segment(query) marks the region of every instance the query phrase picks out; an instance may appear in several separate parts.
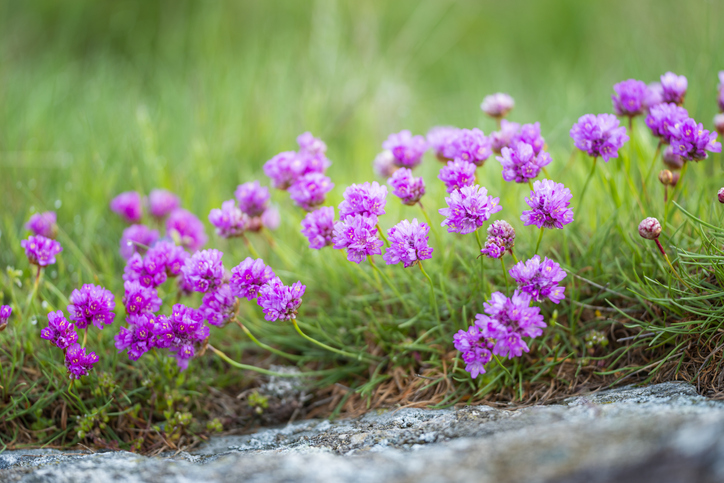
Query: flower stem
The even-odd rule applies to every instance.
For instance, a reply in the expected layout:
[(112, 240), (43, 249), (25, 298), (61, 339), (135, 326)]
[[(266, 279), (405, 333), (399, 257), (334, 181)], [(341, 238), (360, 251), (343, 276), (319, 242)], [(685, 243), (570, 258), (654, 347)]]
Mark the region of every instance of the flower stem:
[(207, 347), (222, 359), (234, 367), (245, 370), (249, 370), (266, 375), (286, 378), (303, 377), (312, 377), (329, 373), (331, 370), (291, 373), (283, 373), (272, 371), (249, 365), (236, 362), (229, 358), (226, 354), (212, 346), (208, 345)]
[[(480, 292), (486, 292), (485, 286), (484, 269), (484, 257), (480, 256)], [(481, 251), (484, 248), (478, 230), (475, 230), (475, 234), (478, 246)]]
[(379, 223), (377, 223), (376, 227), (380, 236), (388, 248), (390, 247), (389, 241), (388, 241), (379, 225)]
[(545, 228), (543, 227), (541, 227), (539, 236), (537, 242), (535, 251), (534, 255), (537, 255), (543, 235)]
[(281, 351), (265, 344), (259, 341), (248, 329), (248, 328), (237, 319), (235, 319), (235, 322), (246, 334), (256, 345), (263, 349), (280, 356), (291, 360), (298, 361), (302, 359), (302, 356), (289, 354)]
[(507, 276), (506, 269), (503, 256), (500, 257), (501, 265), (505, 282), (506, 290), (506, 295), (509, 295), (509, 284)]
[(517, 257), (513, 251), (514, 250), (510, 249), (510, 253), (512, 256), (516, 264), (520, 261), (518, 259)]
[[(398, 298), (407, 309), (407, 303), (397, 288), (387, 276), (374, 262), (371, 256), (368, 256), (369, 261), (374, 270), (382, 277)], [(379, 288), (382, 289), (382, 287)]]
[(438, 322), (440, 322), (440, 317), (439, 310), (436, 299), (434, 289), (434, 285), (432, 280), (429, 276), (424, 269), (421, 261), (418, 261), (418, 265), (421, 271), (428, 281), (430, 286), (430, 295), (431, 303), (433, 306), (435, 311), (435, 315)]
[(23, 317), (25, 319), (27, 319), (30, 312), (30, 310), (38, 289), (41, 275), (41, 266), (38, 265), (33, 287), (33, 288), (26, 301), (26, 306)]
[(83, 341), (81, 347), (84, 349), (87, 341), (88, 331), (88, 327), (86, 327), (84, 331)]
[(530, 188), (531, 191), (534, 191), (534, 187), (532, 182), (529, 180), (528, 179), (528, 184)]
[(649, 198), (646, 189), (646, 183), (650, 177), (654, 169), (657, 160), (661, 150), (662, 144), (661, 139), (658, 144), (654, 155), (649, 169), (646, 175), (642, 180), (642, 190), (644, 198), (648, 200)]
[(494, 358), (496, 362), (510, 378), (511, 382), (514, 382), (514, 379), (512, 375), (508, 370), (502, 363), (497, 356), (493, 354), (493, 358)]
[(670, 261), (670, 260), (663, 247), (658, 239), (654, 239), (658, 248), (662, 254), (665, 260), (669, 266), (672, 272), (678, 280), (692, 292), (694, 292), (692, 288), (688, 285), (678, 273), (673, 266)]
[(249, 240), (246, 236), (242, 235), (242, 238), (246, 246), (249, 250), (253, 257), (257, 258), (261, 258), (261, 257)]
[(311, 342), (327, 350), (349, 358), (356, 360), (363, 360), (363, 354), (354, 354), (343, 350), (337, 349), (316, 340), (306, 335), (300, 328), (296, 320), (297, 319), (292, 319), (293, 324), (296, 330), (302, 337)]
[(580, 210), (582, 205), (582, 201), (585, 194), (587, 188), (595, 172), (596, 165), (597, 161), (597, 157), (594, 157), (593, 162), (592, 168), (585, 182), (579, 198), (579, 200), (577, 208)]
[(432, 231), (436, 242), (441, 251), (443, 247), (440, 239), (437, 228), (433, 225), (430, 218), (421, 201), (418, 201), (419, 206), (428, 225)]

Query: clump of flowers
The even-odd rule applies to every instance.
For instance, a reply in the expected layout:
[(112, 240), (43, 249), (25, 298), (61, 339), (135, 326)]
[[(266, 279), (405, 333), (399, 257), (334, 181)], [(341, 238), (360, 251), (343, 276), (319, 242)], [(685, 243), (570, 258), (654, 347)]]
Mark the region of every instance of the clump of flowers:
[(154, 230), (143, 224), (135, 224), (124, 229), (120, 242), (119, 252), (124, 259), (128, 260), (136, 253), (145, 253), (146, 249), (155, 243), (159, 238), (158, 230)]
[(238, 186), (235, 192), (235, 197), (238, 202), (239, 209), (244, 213), (250, 217), (261, 216), (267, 208), (270, 198), (269, 188), (261, 186), (257, 180), (245, 183)]
[(61, 349), (65, 349), (77, 342), (78, 338), (74, 324), (68, 322), (61, 310), (48, 313), (48, 326), (41, 330), (41, 338), (49, 341)]
[(570, 136), (573, 138), (575, 146), (595, 158), (602, 157), (605, 162), (612, 158), (617, 158), (619, 149), (629, 140), (625, 127), (619, 125), (619, 120), (612, 114), (603, 113), (598, 115), (587, 114), (579, 118), (578, 122), (574, 124), (570, 131)]
[(697, 124), (695, 120), (690, 118), (669, 128), (672, 134), (671, 143), (671, 147), (673, 151), (682, 158), (686, 160), (700, 161), (708, 157), (707, 151), (716, 153), (721, 152), (721, 143), (716, 142), (717, 133), (706, 130), (701, 123)]
[(138, 281), (126, 281), (124, 284), (124, 292), (123, 303), (126, 309), (127, 315), (136, 315), (146, 313), (154, 313), (160, 309), (162, 302), (154, 288), (142, 286)]
[(536, 155), (534, 149), (530, 144), (523, 142), (516, 142), (513, 148), (504, 147), (501, 152), (502, 156), (495, 157), (503, 167), (502, 175), (504, 180), (509, 181), (514, 181), (518, 183), (525, 183), (537, 177), (543, 167), (551, 163), (551, 158), (549, 154), (543, 151)]
[(25, 228), (37, 236), (42, 236), (46, 238), (54, 239), (57, 234), (57, 217), (55, 212), (50, 211), (46, 212), (33, 214), (25, 225)]
[(288, 190), (291, 198), (298, 206), (307, 211), (311, 210), (325, 201), (325, 196), (334, 186), (330, 178), (323, 174), (314, 172), (307, 174), (299, 178)]
[(234, 199), (223, 202), (221, 208), (216, 208), (211, 210), (208, 217), (209, 221), (216, 229), (216, 234), (223, 238), (229, 238), (242, 236), (250, 223), (249, 216), (242, 211), (236, 204)]
[(102, 287), (91, 284), (85, 284), (81, 288), (73, 291), (69, 299), (70, 303), (67, 308), (71, 318), (79, 329), (86, 329), (91, 323), (101, 330), (107, 325), (113, 324), (115, 316), (113, 311), (115, 308), (115, 302), (113, 294), (108, 290)]
[(301, 223), (302, 227), (301, 233), (309, 240), (309, 248), (319, 250), (325, 247), (333, 244), (333, 238), (335, 222), (334, 220), (335, 212), (333, 207), (321, 207), (307, 214)]
[(475, 128), (471, 130), (467, 129), (459, 129), (443, 148), (443, 156), (447, 159), (460, 159), (474, 164), (477, 166), (482, 166), (492, 153), (491, 142), (480, 129)]
[(347, 249), (347, 259), (352, 262), (361, 263), (365, 257), (375, 255), (381, 255), (382, 240), (378, 236), (377, 221), (377, 217), (373, 215), (369, 216), (359, 214), (355, 214), (347, 217), (335, 225), (334, 230), (333, 242), (335, 249)]
[(532, 209), (523, 212), (521, 218), (525, 226), (534, 225), (540, 228), (562, 228), (573, 221), (573, 211), (569, 207), (572, 195), (569, 189), (564, 187), (564, 185), (550, 180), (545, 179), (534, 182), (534, 188), (529, 197), (524, 198), (526, 202)]
[(445, 198), (448, 207), (440, 209), (439, 213), (446, 217), (440, 226), (447, 226), (447, 230), (451, 233), (455, 232), (463, 234), (472, 233), (480, 227), (495, 213), (503, 209), (499, 204), (499, 198), (495, 198), (487, 195), (487, 189), (476, 185), (461, 188), (452, 192), (450, 196)]
[(209, 249), (194, 253), (191, 257), (187, 259), (181, 271), (187, 283), (191, 285), (192, 289), (197, 292), (205, 293), (215, 289), (222, 284), (224, 275), (224, 269), (222, 261), (223, 252), (215, 249)]
[(448, 161), (452, 159), (446, 157), (445, 152), (446, 148), (458, 134), (459, 128), (448, 126), (438, 126), (433, 128), (426, 134), (426, 140), (429, 147), (433, 149), (438, 160), (443, 161)]
[(257, 296), (261, 287), (275, 278), (275, 274), (270, 267), (265, 265), (262, 259), (253, 259), (249, 257), (232, 269), (231, 276), (229, 284), (231, 292), (234, 296), (250, 300), (254, 300)]
[(127, 223), (138, 223), (141, 219), (143, 214), (141, 197), (139, 193), (134, 191), (130, 191), (128, 192), (124, 192), (113, 198), (110, 204), (111, 210), (123, 218)]
[(505, 117), (513, 108), (515, 104), (513, 99), (510, 95), (503, 93), (494, 93), (496, 94), (489, 95), (485, 97), (481, 104), (481, 110), (490, 117), (497, 118)]
[(454, 337), (454, 347), (462, 353), (462, 358), (466, 365), (465, 369), (471, 376), (474, 380), (478, 375), (486, 372), (484, 367), (492, 358), (492, 350), (494, 346), (494, 341), (483, 336), (481, 331), (475, 324), (466, 331), (460, 330)]
[(496, 153), (501, 153), (502, 148), (508, 147), (520, 129), (520, 125), (518, 123), (510, 122), (505, 119), (502, 119), (499, 131), (493, 132), (490, 137), (492, 150)]
[(144, 354), (156, 346), (156, 335), (154, 331), (156, 320), (154, 315), (146, 313), (147, 314), (129, 315), (126, 320), (128, 324), (128, 328), (122, 327), (119, 332), (115, 337), (115, 346), (120, 353), (127, 349), (129, 359), (135, 361), (139, 359)]
[(375, 158), (373, 162), (373, 170), (378, 176), (387, 178), (393, 174), (398, 168), (395, 164), (395, 160), (394, 156), (390, 150), (384, 150), (378, 154)]
[(36, 236), (29, 236), (27, 240), (21, 240), (21, 247), (24, 248), (26, 256), (31, 264), (43, 267), (50, 265), (55, 264), (56, 260), (55, 256), (64, 250), (58, 241), (38, 235)]
[(413, 219), (413, 221), (403, 220), (388, 231), (388, 238), (391, 246), (385, 251), (383, 258), (388, 265), (393, 265), (402, 262), (405, 268), (412, 266), (420, 261), (432, 258), (433, 249), (428, 244), (430, 227), (424, 223), (420, 224), (417, 219)]
[(4, 330), (8, 326), (8, 321), (12, 313), (12, 307), (5, 305), (0, 305), (0, 332)]
[(413, 168), (420, 163), (424, 154), (428, 147), (425, 137), (419, 135), (413, 136), (409, 130), (404, 130), (397, 133), (391, 134), (386, 141), (382, 144), (383, 149), (391, 151), (395, 159), (395, 165), (402, 167)]
[(687, 77), (683, 76), (679, 76), (671, 72), (667, 72), (660, 77), (662, 93), (662, 101), (668, 103), (673, 103), (679, 105), (683, 104), (688, 85)]
[(187, 249), (192, 251), (199, 250), (207, 241), (204, 225), (194, 214), (184, 209), (180, 208), (173, 211), (169, 216), (166, 222), (166, 232), (177, 244), (182, 246)]
[(615, 92), (612, 96), (613, 105), (615, 113), (619, 116), (635, 117), (643, 113), (646, 107), (646, 101), (650, 94), (649, 89), (645, 83), (641, 81), (633, 79), (629, 79), (616, 84), (613, 88)]
[(287, 320), (291, 320), (296, 318), (297, 312), (302, 302), (302, 297), (307, 287), (299, 281), (289, 286), (285, 286), (279, 278), (275, 278), (260, 289), (257, 301), (258, 305), (262, 307), (266, 321)]
[(327, 147), (325, 143), (321, 140), (313, 136), (311, 132), (304, 132), (296, 138), (296, 140), (301, 151), (314, 155), (323, 155), (326, 153)]
[(77, 379), (89, 373), (95, 363), (99, 362), (99, 359), (95, 352), (90, 352), (86, 353), (86, 349), (77, 344), (74, 344), (66, 350), (65, 359), (65, 364), (71, 379)]
[(171, 212), (180, 207), (180, 200), (175, 194), (169, 191), (160, 189), (154, 189), (149, 193), (148, 202), (149, 211), (152, 216), (157, 219), (162, 219), (171, 213)]
[(263, 169), (265, 174), (271, 179), (273, 187), (279, 189), (286, 190), (300, 177), (305, 173), (306, 166), (302, 158), (295, 151), (287, 151), (278, 154), (264, 164)]
[(402, 203), (409, 206), (417, 204), (425, 193), (425, 185), (422, 177), (414, 177), (411, 170), (407, 168), (400, 168), (387, 180), (393, 190), (393, 194), (401, 199)]
[(485, 245), (481, 252), (490, 258), (501, 258), (507, 252), (511, 253), (514, 246), (515, 236), (515, 232), (512, 226), (507, 222), (503, 220), (496, 220), (487, 228), (487, 237)]
[(521, 142), (530, 145), (532, 148), (535, 156), (538, 156), (545, 145), (545, 139), (541, 136), (540, 123), (537, 122), (533, 124), (523, 124), (509, 142), (508, 146), (514, 145)]
[(156, 347), (168, 349), (176, 359), (178, 367), (183, 371), (188, 368), (188, 364), (209, 337), (210, 332), (209, 327), (203, 324), (204, 317), (200, 311), (177, 303), (173, 307), (171, 316), (158, 316), (153, 330), (157, 336)]
[(647, 125), (651, 130), (654, 136), (660, 138), (660, 142), (664, 144), (669, 144), (673, 136), (671, 128), (680, 123), (688, 119), (688, 113), (686, 109), (675, 104), (671, 103), (661, 103), (651, 107), (645, 121)]
[(350, 186), (344, 191), (343, 196), (344, 200), (339, 204), (340, 220), (357, 214), (367, 216), (377, 216), (385, 214), (385, 210), (387, 191), (387, 187), (375, 181), (371, 183), (367, 182), (360, 184), (354, 184)]
[(236, 314), (237, 302), (232, 292), (229, 284), (223, 284), (215, 290), (205, 294), (203, 298), (202, 303), (199, 309), (203, 315), (205, 320), (210, 324), (218, 327), (222, 327), (228, 323)]
[(546, 298), (556, 304), (560, 303), (565, 297), (564, 293), (565, 287), (558, 284), (568, 275), (556, 262), (545, 257), (542, 262), (539, 255), (535, 255), (532, 259), (519, 262), (509, 270), (509, 274), (516, 282), (520, 291), (531, 295), (535, 301), (540, 302)]
[(456, 158), (454, 161), (449, 161), (446, 166), (442, 167), (439, 173), (438, 178), (445, 184), (448, 194), (467, 186), (471, 186), (475, 184), (475, 177), (476, 165)]

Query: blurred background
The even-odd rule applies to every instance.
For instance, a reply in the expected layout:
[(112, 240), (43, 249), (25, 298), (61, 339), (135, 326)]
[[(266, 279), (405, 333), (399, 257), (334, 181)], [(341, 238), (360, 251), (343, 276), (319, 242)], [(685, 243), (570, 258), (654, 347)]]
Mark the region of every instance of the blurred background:
[[(554, 160), (562, 170), (573, 148), (567, 132), (578, 117), (586, 112), (611, 112), (612, 84), (632, 76), (650, 83), (669, 69), (690, 79), (686, 105), (692, 115), (710, 128), (715, 109), (717, 71), (724, 69), (724, 1), (619, 0), (481, 1), (214, 1), (0, 1), (0, 200), (4, 225), (3, 244), (16, 242), (12, 227), (19, 228), (32, 210), (57, 209), (62, 228), (76, 236), (82, 250), (95, 250), (97, 245), (117, 246), (121, 223), (107, 235), (108, 200), (122, 190), (162, 187), (178, 192), (186, 205), (205, 221), (209, 209), (232, 197), (236, 184), (258, 177), (267, 185), (260, 166), (277, 152), (296, 149), (295, 136), (308, 129), (329, 144), (328, 157), (335, 163), (328, 173), (337, 184), (329, 203), (336, 205), (346, 184), (374, 179), (371, 163), (387, 134), (407, 128), (420, 135), (436, 124), (495, 129), (478, 108), (484, 95), (498, 91), (510, 93), (517, 102), (510, 119), (519, 122), (540, 122)], [(491, 158), (486, 167), (491, 185), (502, 186), (498, 164)], [(439, 165), (428, 159), (422, 171), (428, 183), (434, 183)], [(2, 254), (0, 261), (11, 263), (10, 255)], [(582, 165), (579, 183), (588, 168)]]

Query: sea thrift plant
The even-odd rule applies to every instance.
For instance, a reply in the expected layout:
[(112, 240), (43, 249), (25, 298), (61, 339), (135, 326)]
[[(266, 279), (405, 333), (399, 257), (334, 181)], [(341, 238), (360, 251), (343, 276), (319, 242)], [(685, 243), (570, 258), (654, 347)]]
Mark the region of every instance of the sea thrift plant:
[(291, 320), (296, 318), (298, 309), (301, 305), (306, 286), (299, 281), (289, 286), (285, 286), (278, 277), (261, 287), (257, 301), (259, 305), (263, 310), (266, 321), (287, 320)]
[(95, 363), (99, 362), (99, 359), (95, 352), (90, 352), (86, 353), (86, 349), (75, 343), (66, 350), (65, 359), (65, 363), (70, 379), (77, 379), (88, 374)]
[(459, 131), (459, 128), (448, 126), (438, 126), (433, 128), (426, 134), (426, 140), (428, 145), (434, 152), (437, 158), (442, 161), (452, 160), (445, 157), (445, 151), (447, 147), (457, 135)]
[(161, 189), (153, 189), (148, 196), (148, 204), (149, 212), (154, 218), (163, 219), (173, 211), (180, 207), (180, 200), (175, 194), (169, 191)]
[(330, 178), (321, 173), (309, 173), (299, 178), (288, 190), (291, 198), (298, 206), (307, 211), (311, 211), (315, 207), (323, 203), (327, 194), (334, 186)]
[(208, 338), (210, 333), (209, 327), (203, 324), (204, 317), (201, 311), (177, 303), (173, 307), (171, 316), (158, 316), (153, 329), (157, 337), (156, 347), (168, 349), (172, 356), (176, 358), (178, 367), (183, 371), (187, 369), (189, 362), (203, 346)]
[(456, 159), (447, 163), (440, 171), (438, 177), (445, 185), (447, 193), (451, 193), (464, 187), (475, 185), (475, 179), (476, 165), (460, 159)]
[(682, 157), (677, 154), (671, 146), (668, 146), (664, 151), (662, 158), (664, 164), (671, 169), (676, 170), (680, 170), (683, 166), (685, 161)]
[(492, 154), (491, 140), (485, 136), (481, 130), (475, 128), (471, 130), (467, 129), (459, 129), (444, 147), (443, 153), (444, 159), (459, 159), (481, 166)]
[(124, 192), (115, 197), (110, 203), (111, 210), (123, 218), (127, 223), (138, 223), (141, 219), (143, 214), (142, 207), (142, 202), (140, 194), (134, 191), (127, 192)]
[(56, 213), (51, 211), (33, 214), (25, 225), (25, 228), (37, 236), (42, 236), (46, 238), (54, 239), (57, 234), (57, 220)]
[(465, 369), (474, 380), (477, 376), (486, 372), (484, 367), (492, 358), (492, 350), (494, 346), (494, 341), (483, 336), (481, 331), (475, 324), (466, 331), (460, 329), (454, 337), (454, 347), (462, 353), (462, 358), (466, 365)]
[(150, 256), (147, 254), (144, 258), (136, 252), (127, 262), (124, 270), (123, 281), (138, 281), (142, 286), (154, 288), (164, 283), (167, 279), (167, 274), (165, 264), (165, 260), (160, 260), (159, 257), (154, 255)]
[(428, 245), (429, 233), (430, 227), (424, 223), (420, 224), (417, 219), (413, 219), (413, 221), (403, 220), (388, 231), (388, 238), (391, 246), (385, 251), (383, 258), (388, 265), (393, 265), (402, 262), (406, 269), (422, 260), (426, 260), (432, 258), (433, 249)]
[(505, 117), (513, 108), (515, 104), (513, 99), (510, 95), (503, 93), (494, 93), (496, 94), (489, 95), (484, 98), (481, 104), (481, 110), (490, 117), (497, 118)]
[(652, 217), (648, 217), (641, 222), (638, 227), (638, 231), (640, 236), (645, 239), (653, 240), (658, 239), (662, 231), (662, 228), (660, 223), (657, 219)]
[(360, 184), (354, 184), (350, 186), (344, 191), (343, 196), (344, 200), (339, 206), (340, 218), (341, 220), (358, 214), (366, 216), (377, 216), (385, 214), (385, 210), (387, 191), (387, 187), (375, 181), (371, 183), (367, 182)]
[(523, 212), (521, 218), (525, 226), (534, 225), (540, 228), (562, 228), (573, 221), (573, 211), (569, 207), (572, 195), (569, 189), (564, 187), (564, 185), (550, 180), (545, 179), (543, 180), (535, 181), (529, 197), (525, 198), (525, 201), (531, 209)]
[(302, 158), (295, 151), (286, 151), (278, 154), (264, 164), (263, 168), (264, 172), (270, 179), (274, 188), (285, 190), (289, 188), (297, 179), (303, 175), (306, 167)]
[(160, 309), (162, 302), (154, 288), (142, 286), (138, 281), (126, 281), (124, 284), (124, 292), (123, 303), (126, 309), (127, 315), (136, 315), (148, 313), (155, 313)]
[(523, 124), (520, 128), (513, 136), (508, 145), (510, 147), (522, 142), (531, 146), (535, 155), (538, 156), (545, 145), (545, 139), (541, 136), (540, 123), (537, 122), (533, 124)]
[(102, 330), (105, 326), (113, 323), (115, 316), (115, 302), (113, 294), (108, 290), (100, 286), (89, 284), (85, 284), (81, 288), (73, 291), (69, 299), (70, 303), (67, 308), (71, 320), (75, 322), (76, 327), (80, 329), (85, 329), (91, 324), (95, 325), (98, 329)]
[(247, 215), (253, 217), (262, 215), (267, 208), (270, 198), (270, 193), (268, 188), (260, 185), (259, 181), (255, 181), (249, 182), (239, 185), (235, 191), (235, 197), (238, 202), (239, 209)]
[(209, 221), (215, 228), (216, 233), (219, 237), (226, 238), (238, 237), (243, 235), (250, 223), (250, 218), (236, 204), (234, 199), (223, 202), (221, 208), (216, 208), (211, 210), (208, 217)]
[(614, 111), (618, 116), (634, 117), (642, 114), (646, 108), (646, 101), (650, 94), (649, 89), (645, 83), (641, 81), (633, 79), (629, 79), (616, 84), (613, 88), (615, 92), (612, 96)]
[(419, 135), (413, 136), (409, 130), (404, 130), (397, 133), (391, 134), (386, 141), (382, 144), (383, 149), (391, 151), (395, 159), (395, 165), (402, 167), (413, 168), (419, 164), (428, 146), (424, 136)]
[(309, 248), (319, 250), (325, 247), (333, 244), (333, 238), (335, 222), (334, 220), (335, 212), (333, 207), (322, 207), (307, 214), (301, 223), (302, 228), (301, 232), (309, 241)]
[(663, 97), (663, 89), (660, 82), (655, 82), (648, 84), (648, 94), (645, 102), (645, 106), (648, 111), (653, 107), (664, 102)]
[(344, 219), (336, 224), (334, 228), (334, 232), (333, 241), (335, 249), (347, 249), (347, 260), (360, 264), (366, 257), (374, 255), (381, 255), (382, 240), (378, 237), (377, 222), (377, 217), (373, 215), (369, 216), (355, 214)]
[(278, 210), (275, 206), (269, 206), (260, 217), (261, 226), (271, 231), (275, 231), (280, 225), (281, 219), (280, 214)]
[(662, 101), (679, 105), (683, 104), (688, 85), (687, 77), (683, 76), (679, 76), (670, 71), (661, 76)]
[(670, 129), (676, 125), (688, 119), (688, 113), (686, 109), (675, 104), (671, 103), (661, 103), (651, 107), (645, 121), (654, 136), (660, 138), (660, 143), (669, 144), (674, 135)]
[(119, 332), (114, 338), (116, 347), (119, 353), (127, 350), (129, 359), (133, 361), (137, 360), (144, 354), (156, 346), (156, 336), (154, 330), (156, 319), (153, 314), (142, 314), (138, 315), (129, 315), (126, 320), (129, 327), (122, 327)]
[(236, 314), (237, 302), (232, 292), (229, 284), (224, 284), (216, 289), (204, 295), (199, 311), (203, 314), (205, 320), (211, 325), (222, 327), (226, 325)]
[(373, 162), (373, 170), (376, 175), (382, 177), (386, 178), (392, 175), (398, 168), (395, 164), (395, 160), (394, 156), (390, 150), (384, 150), (378, 154), (375, 158)]
[(136, 253), (142, 254), (146, 252), (147, 248), (154, 244), (159, 238), (159, 232), (141, 224), (135, 224), (124, 229), (120, 242), (119, 252), (124, 259), (128, 260)]
[(600, 115), (587, 114), (579, 118), (578, 122), (574, 124), (570, 131), (570, 136), (573, 138), (575, 146), (595, 158), (602, 157), (605, 162), (613, 158), (617, 158), (619, 149), (629, 140), (625, 127), (619, 125), (619, 121), (614, 115), (605, 113)]
[(189, 250), (194, 251), (198, 250), (206, 244), (208, 238), (203, 224), (194, 214), (184, 209), (180, 208), (175, 210), (171, 213), (166, 221), (166, 226), (167, 234), (178, 244)]
[(194, 291), (204, 293), (214, 290), (222, 284), (224, 275), (224, 269), (222, 261), (223, 252), (215, 249), (209, 249), (194, 253), (191, 257), (187, 259), (181, 270), (185, 279), (192, 287)]
[(558, 284), (568, 275), (556, 262), (545, 257), (542, 262), (539, 255), (536, 255), (529, 260), (519, 262), (509, 270), (509, 274), (516, 282), (520, 291), (531, 295), (533, 299), (538, 302), (542, 302), (546, 298), (556, 304), (565, 298), (564, 293), (565, 287)]
[(0, 333), (8, 326), (8, 321), (12, 313), (12, 307), (5, 305), (0, 305)]
[(497, 198), (487, 195), (487, 189), (476, 185), (461, 188), (452, 192), (450, 196), (445, 198), (448, 207), (440, 209), (439, 213), (447, 218), (440, 225), (446, 227), (449, 233), (455, 232), (463, 234), (472, 233), (480, 227), (494, 214), (502, 209)]
[(64, 250), (58, 241), (38, 235), (36, 236), (29, 236), (27, 240), (21, 240), (21, 247), (24, 248), (26, 256), (31, 264), (43, 267), (50, 265), (55, 264), (56, 260), (55, 256)]
[(327, 152), (327, 147), (325, 143), (321, 140), (315, 137), (309, 132), (305, 132), (296, 138), (300, 151), (305, 152), (312, 155), (323, 155)]
[(48, 326), (41, 330), (41, 338), (49, 341), (61, 349), (66, 349), (78, 341), (78, 334), (76, 333), (74, 324), (67, 321), (62, 311), (57, 311), (48, 313)]
[(500, 128), (498, 131), (491, 133), (490, 140), (491, 138), (491, 148), (496, 153), (501, 153), (502, 148), (509, 146), (513, 139), (519, 131), (520, 127), (519, 123), (510, 122), (502, 118)]
[(716, 142), (717, 133), (706, 130), (701, 123), (697, 124), (695, 120), (690, 118), (686, 120), (678, 123), (669, 129), (672, 134), (671, 143), (671, 147), (674, 152), (685, 160), (699, 161), (708, 158), (708, 152), (721, 153), (721, 143)]
[(549, 154), (545, 152), (536, 155), (533, 147), (526, 143), (518, 141), (514, 144), (513, 148), (508, 147), (504, 147), (501, 152), (502, 156), (495, 157), (503, 167), (502, 175), (504, 180), (509, 181), (514, 181), (518, 183), (525, 183), (537, 177), (543, 167), (551, 163), (551, 158)]
[(481, 252), (490, 258), (501, 258), (507, 252), (511, 253), (514, 246), (515, 236), (515, 232), (512, 226), (507, 222), (503, 220), (498, 220), (491, 223), (487, 230), (487, 237), (485, 245)]
[(276, 277), (270, 266), (265, 265), (262, 259), (253, 259), (249, 257), (232, 269), (231, 276), (229, 284), (231, 292), (235, 297), (245, 298), (250, 301), (256, 298), (262, 286), (268, 283)]
[(388, 183), (392, 188), (392, 194), (401, 199), (402, 203), (406, 205), (414, 205), (419, 202), (422, 197), (425, 193), (425, 184), (422, 177), (414, 177), (411, 170), (407, 168), (400, 168), (388, 179)]

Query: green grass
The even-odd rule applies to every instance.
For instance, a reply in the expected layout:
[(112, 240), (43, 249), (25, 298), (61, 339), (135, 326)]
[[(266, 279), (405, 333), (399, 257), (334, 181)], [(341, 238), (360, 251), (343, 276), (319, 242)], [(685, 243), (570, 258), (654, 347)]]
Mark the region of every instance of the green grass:
[[(91, 333), (88, 345), (103, 359), (95, 373), (69, 394), (60, 352), (38, 338), (48, 310), (65, 308), (65, 298), (82, 283), (99, 283), (121, 295), (123, 267), (117, 244), (124, 226), (108, 209), (109, 198), (124, 190), (172, 189), (201, 219), (232, 195), (237, 183), (264, 178), (260, 166), (277, 152), (295, 148), (294, 137), (308, 129), (328, 143), (334, 187), (327, 204), (337, 207), (345, 185), (374, 179), (370, 163), (388, 134), (406, 128), (420, 134), (439, 124), (495, 130), (477, 107), (485, 94), (504, 90), (515, 97), (514, 122), (540, 122), (553, 160), (548, 173), (573, 191), (575, 204), (592, 162), (574, 151), (567, 131), (582, 113), (611, 112), (611, 85), (630, 76), (650, 82), (669, 69), (689, 78), (686, 106), (692, 116), (709, 127), (715, 111), (716, 72), (724, 67), (724, 33), (715, 22), (724, 15), (722, 4), (663, 1), (558, 2), (120, 2), (0, 2), (0, 266), (22, 271), (1, 275), (3, 302), (25, 309), (33, 275), (19, 246), (25, 221), (34, 210), (57, 210), (64, 250), (57, 265), (47, 270), (29, 312), (36, 320), (14, 318), (0, 337), (0, 442), (8, 446), (90, 444), (155, 451), (168, 445), (187, 446), (206, 432), (206, 421), (218, 417), (228, 429), (246, 425), (254, 413), (234, 414), (225, 400), (262, 381), (253, 372), (236, 370), (208, 352), (181, 375), (170, 361), (148, 355), (134, 364), (112, 347), (116, 327)], [(469, 324), (491, 290), (505, 289), (499, 264), (485, 260), (486, 290), (480, 290), (474, 236), (432, 235), (435, 257), (424, 266), (434, 282), (442, 323), (435, 319), (426, 278), (417, 270), (381, 267), (402, 295), (400, 299), (385, 282), (381, 291), (368, 264), (351, 266), (340, 252), (308, 250), (298, 228), (303, 214), (278, 190), (272, 196), (283, 215), (274, 250), (260, 236), (251, 241), (287, 284), (300, 279), (308, 286), (299, 318), (301, 329), (324, 344), (358, 354), (370, 353), (375, 363), (344, 357), (304, 341), (289, 323), (266, 323), (257, 305), (242, 303), (241, 317), (256, 338), (292, 356), (290, 360), (258, 349), (236, 325), (212, 330), (211, 343), (236, 360), (268, 369), (273, 364), (296, 364), (304, 371), (328, 371), (313, 380), (328, 414), (347, 414), (379, 404), (448, 404), (486, 400), (540, 401), (623, 379), (693, 377), (715, 392), (722, 356), (718, 334), (724, 315), (721, 301), (721, 210), (714, 193), (720, 186), (721, 155), (690, 167), (676, 201), (686, 212), (670, 203), (662, 242), (694, 293), (683, 292), (653, 245), (637, 237), (636, 226), (645, 215), (664, 219), (663, 189), (652, 174), (640, 207), (641, 172), (647, 173), (656, 146), (639, 117), (634, 144), (625, 145), (622, 159), (600, 164), (571, 226), (546, 233), (540, 251), (568, 269), (566, 300), (558, 306), (542, 304), (549, 327), (528, 355), (471, 381), (452, 348), (452, 334)], [(520, 259), (531, 256), (539, 233), (518, 221), (529, 188), (502, 181), (499, 164), (491, 159), (479, 172), (479, 181), (501, 200), (503, 210), (496, 218), (510, 221), (517, 230), (516, 251)], [(429, 154), (420, 170), (429, 187), (424, 202), (436, 226), (445, 193), (436, 177), (440, 165)], [(391, 197), (381, 224), (385, 230), (402, 218), (423, 217), (420, 211)], [(243, 244), (211, 238), (209, 245), (224, 250), (227, 268), (249, 255)], [(585, 345), (593, 330), (605, 335), (608, 346)], [(382, 389), (394, 387), (386, 401)]]

